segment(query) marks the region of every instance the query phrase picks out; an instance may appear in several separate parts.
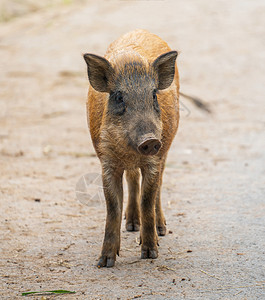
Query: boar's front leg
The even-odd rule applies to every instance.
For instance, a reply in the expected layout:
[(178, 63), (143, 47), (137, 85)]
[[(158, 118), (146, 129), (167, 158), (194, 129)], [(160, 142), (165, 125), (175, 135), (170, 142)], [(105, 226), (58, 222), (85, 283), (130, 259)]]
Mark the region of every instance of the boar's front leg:
[(149, 167), (142, 169), (143, 178), (142, 180), (141, 211), (141, 242), (142, 246), (141, 251), (141, 258), (157, 258), (158, 254), (158, 238), (156, 230), (156, 213), (155, 209), (156, 203), (156, 195), (159, 188), (160, 180), (160, 172), (159, 167)]
[(157, 232), (159, 236), (163, 236), (166, 235), (166, 220), (163, 213), (161, 202), (161, 194), (162, 178), (165, 166), (165, 159), (166, 158), (162, 159), (160, 169), (160, 181), (156, 197), (156, 224)]
[(116, 258), (116, 254), (120, 255), (119, 254), (120, 246), (120, 231), (122, 215), (123, 197), (123, 193), (122, 180), (123, 170), (112, 168), (110, 163), (103, 163), (102, 172), (103, 185), (106, 203), (107, 211), (106, 223), (105, 228), (105, 233), (101, 256), (97, 265), (99, 267), (110, 267), (114, 266)]

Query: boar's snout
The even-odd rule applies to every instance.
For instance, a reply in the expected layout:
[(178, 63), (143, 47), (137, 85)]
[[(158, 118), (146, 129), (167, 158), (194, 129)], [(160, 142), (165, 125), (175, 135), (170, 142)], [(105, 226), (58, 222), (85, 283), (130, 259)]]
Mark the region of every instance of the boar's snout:
[(140, 153), (144, 155), (153, 155), (157, 154), (162, 145), (161, 141), (153, 136), (149, 136), (147, 137), (146, 137), (139, 143), (137, 148)]

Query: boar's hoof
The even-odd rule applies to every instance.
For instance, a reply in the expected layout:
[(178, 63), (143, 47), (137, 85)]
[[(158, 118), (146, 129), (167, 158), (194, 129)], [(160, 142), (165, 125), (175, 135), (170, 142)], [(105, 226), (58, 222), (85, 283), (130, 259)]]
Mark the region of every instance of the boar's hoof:
[(158, 257), (158, 252), (157, 247), (153, 248), (146, 247), (142, 246), (141, 254), (141, 258), (144, 259), (150, 258), (155, 259)]
[(140, 224), (138, 224), (134, 222), (132, 222), (128, 223), (130, 222), (126, 223), (126, 230), (129, 231), (139, 231), (140, 229)]
[(101, 256), (97, 265), (98, 268), (105, 267), (113, 267), (115, 264), (115, 258), (113, 257)]
[(166, 234), (166, 226), (164, 225), (160, 226), (157, 226), (157, 234), (160, 236), (165, 236)]

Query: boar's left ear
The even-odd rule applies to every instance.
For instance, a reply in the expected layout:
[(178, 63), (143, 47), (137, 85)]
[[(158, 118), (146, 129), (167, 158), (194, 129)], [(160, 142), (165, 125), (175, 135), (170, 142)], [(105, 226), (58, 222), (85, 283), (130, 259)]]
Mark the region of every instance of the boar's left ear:
[(161, 55), (153, 62), (153, 66), (158, 75), (158, 89), (161, 90), (168, 88), (171, 84), (174, 78), (175, 70), (175, 63), (178, 53), (177, 51), (171, 51)]
[(114, 71), (109, 61), (103, 57), (92, 54), (85, 53), (83, 56), (86, 62), (87, 66), (87, 70), (90, 83), (94, 89), (100, 92), (110, 92), (110, 84), (112, 76)]

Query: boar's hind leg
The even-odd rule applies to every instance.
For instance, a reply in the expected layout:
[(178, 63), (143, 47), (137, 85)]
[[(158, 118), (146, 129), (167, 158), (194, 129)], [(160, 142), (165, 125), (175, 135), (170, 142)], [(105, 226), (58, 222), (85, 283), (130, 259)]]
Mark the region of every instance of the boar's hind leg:
[(128, 191), (129, 195), (128, 202), (125, 215), (126, 219), (126, 230), (129, 231), (139, 231), (140, 227), (140, 217), (139, 196), (139, 186), (140, 186), (139, 182), (140, 174), (139, 169), (134, 169), (132, 170), (127, 170), (126, 173), (126, 177), (128, 184)]
[(159, 236), (163, 236), (166, 235), (166, 221), (163, 212), (161, 202), (161, 193), (162, 179), (163, 173), (165, 166), (165, 159), (163, 159), (161, 163), (160, 174), (160, 181), (157, 193), (156, 200), (156, 224), (157, 232)]
[(103, 180), (103, 185), (106, 202), (107, 212), (104, 241), (100, 258), (97, 267), (110, 267), (114, 266), (116, 258), (116, 254), (120, 255), (119, 254), (120, 246), (120, 231), (122, 214), (123, 198), (123, 193), (122, 180), (123, 170), (114, 170), (108, 167), (104, 170), (103, 166), (103, 172), (102, 176)]
[(142, 170), (143, 180), (142, 178), (141, 203), (141, 242), (142, 246), (141, 251), (141, 258), (157, 258), (158, 254), (158, 247), (157, 249), (158, 242), (158, 238), (156, 230), (156, 218), (155, 214), (156, 194), (158, 189), (159, 183), (159, 170), (155, 171), (155, 173), (153, 169), (152, 171), (148, 170)]

